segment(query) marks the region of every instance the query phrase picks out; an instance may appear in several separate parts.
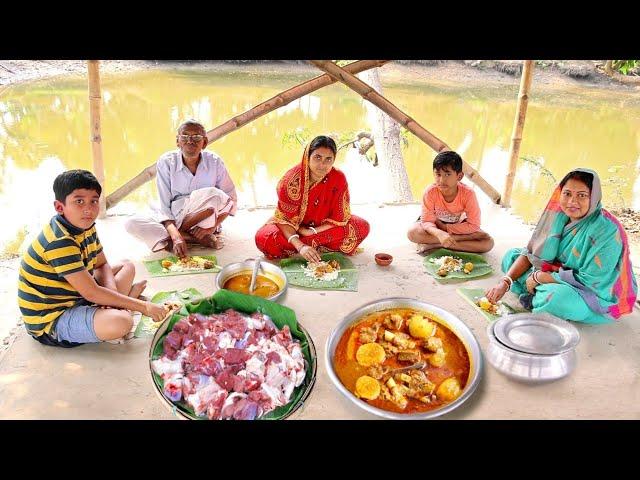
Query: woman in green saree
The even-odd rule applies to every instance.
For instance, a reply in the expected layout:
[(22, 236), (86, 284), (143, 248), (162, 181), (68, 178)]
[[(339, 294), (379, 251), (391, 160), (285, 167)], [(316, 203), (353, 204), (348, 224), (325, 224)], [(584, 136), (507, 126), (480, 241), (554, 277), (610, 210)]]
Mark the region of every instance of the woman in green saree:
[(629, 256), (629, 247), (625, 231), (617, 219), (601, 206), (602, 193), (599, 178), (595, 171), (579, 168), (568, 173), (556, 188), (539, 221), (527, 247), (523, 249), (515, 248), (507, 251), (502, 261), (502, 271), (507, 273), (499, 283), (485, 293), (487, 298), (494, 303), (501, 299), (509, 289), (520, 296), (520, 302), (535, 313), (547, 312), (563, 319), (588, 323), (609, 323), (623, 315), (631, 312), (637, 297), (637, 287)]

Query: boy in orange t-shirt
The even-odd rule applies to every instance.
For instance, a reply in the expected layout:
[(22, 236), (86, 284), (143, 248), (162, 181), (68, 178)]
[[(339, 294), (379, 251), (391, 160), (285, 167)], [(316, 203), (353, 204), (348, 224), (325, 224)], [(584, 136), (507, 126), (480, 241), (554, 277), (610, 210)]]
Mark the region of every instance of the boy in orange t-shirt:
[(479, 253), (483, 253), (492, 249), (494, 242), (490, 235), (480, 229), (480, 210), (476, 196), (473, 190), (460, 182), (464, 175), (462, 171), (462, 159), (455, 151), (445, 151), (437, 154), (433, 162), (435, 183), (426, 188), (423, 198), (422, 213), (420, 218), (409, 230), (407, 234), (410, 241), (418, 244), (418, 252), (422, 253), (432, 249), (444, 247), (453, 250)]

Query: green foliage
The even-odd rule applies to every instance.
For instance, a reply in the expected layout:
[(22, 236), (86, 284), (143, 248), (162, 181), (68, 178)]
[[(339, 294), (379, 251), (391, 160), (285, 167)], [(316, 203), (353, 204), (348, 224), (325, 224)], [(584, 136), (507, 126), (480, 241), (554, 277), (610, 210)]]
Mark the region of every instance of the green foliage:
[(400, 132), (401, 147), (402, 149), (406, 149), (408, 147), (409, 143), (409, 139), (411, 135), (411, 132), (404, 127), (401, 127)]
[(558, 181), (551, 171), (546, 168), (542, 163), (542, 161), (540, 158), (532, 157), (520, 157), (520, 160), (533, 166), (539, 170), (541, 175), (545, 177), (551, 181), (554, 185), (558, 183)]
[(297, 127), (294, 131), (290, 132), (285, 132), (282, 139), (282, 143), (283, 147), (290, 148), (299, 148), (300, 146), (304, 147), (311, 139), (311, 133), (309, 129), (305, 127)]
[(623, 74), (623, 75), (627, 75), (629, 71), (633, 70), (640, 67), (640, 60), (612, 60), (612, 66), (613, 70), (617, 71)]

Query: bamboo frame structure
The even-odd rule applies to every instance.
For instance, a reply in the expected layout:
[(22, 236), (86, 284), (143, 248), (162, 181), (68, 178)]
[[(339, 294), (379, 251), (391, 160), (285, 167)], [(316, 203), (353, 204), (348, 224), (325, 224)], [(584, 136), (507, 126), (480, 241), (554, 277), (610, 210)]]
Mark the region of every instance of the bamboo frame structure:
[(527, 109), (529, 96), (529, 92), (532, 81), (533, 67), (534, 65), (532, 60), (524, 60), (517, 105), (509, 153), (509, 166), (501, 202), (502, 207), (509, 207), (510, 203), (517, 164), (521, 144)]
[(99, 61), (95, 60), (88, 60), (88, 79), (90, 112), (90, 129), (94, 174), (101, 186), (104, 194), (100, 196), (99, 210), (99, 218), (104, 218), (106, 215), (106, 195), (104, 166), (101, 141), (101, 89), (100, 84)]
[[(335, 82), (329, 74), (324, 74), (295, 86), (234, 117), (222, 124), (207, 132), (207, 137), (210, 144), (216, 140), (240, 128), (250, 122), (297, 99)], [(131, 180), (106, 197), (106, 209), (111, 208), (137, 188), (154, 178), (156, 174), (156, 165), (154, 163), (148, 166)], [(357, 73), (384, 65), (388, 60), (366, 60), (352, 63), (345, 67), (348, 72)]]
[[(435, 151), (439, 152), (450, 149), (447, 145), (390, 102), (383, 96), (379, 94), (370, 86), (344, 69), (327, 60), (311, 60), (310, 62), (362, 96), (366, 100), (371, 102), (423, 141)], [(500, 203), (500, 193), (496, 190), (472, 167), (463, 161), (463, 170), (466, 176), (496, 203)]]
[[(326, 73), (295, 86), (230, 119), (207, 132), (207, 138), (210, 143), (238, 129), (254, 120), (291, 102), (323, 87), (339, 81), (385, 112), (437, 152), (449, 150), (449, 146), (427, 130), (364, 82), (353, 75), (383, 65), (389, 60), (368, 60), (354, 62), (342, 68), (330, 61), (313, 60), (309, 62)], [(96, 61), (89, 61), (90, 89), (92, 88), (91, 77), (97, 80), (97, 93), (89, 93), (93, 110), (97, 100), (97, 122), (94, 122), (94, 114), (92, 109), (92, 138), (94, 153), (94, 168), (100, 183), (104, 184), (104, 171), (102, 163), (99, 110), (100, 104), (99, 78)], [(156, 174), (156, 164), (154, 163), (145, 168), (136, 176), (109, 195), (102, 196), (106, 199), (105, 210), (114, 206), (137, 188), (154, 178)], [(475, 169), (463, 161), (463, 170), (466, 176), (480, 188), (493, 202), (504, 205), (506, 204), (500, 193), (487, 182)], [(517, 135), (513, 136), (512, 148), (516, 142), (519, 149), (522, 131)], [(531, 61), (527, 61), (530, 65), (523, 70), (523, 78), (530, 75)], [(526, 98), (524, 111), (526, 114)], [(93, 67), (91, 62), (96, 62)]]

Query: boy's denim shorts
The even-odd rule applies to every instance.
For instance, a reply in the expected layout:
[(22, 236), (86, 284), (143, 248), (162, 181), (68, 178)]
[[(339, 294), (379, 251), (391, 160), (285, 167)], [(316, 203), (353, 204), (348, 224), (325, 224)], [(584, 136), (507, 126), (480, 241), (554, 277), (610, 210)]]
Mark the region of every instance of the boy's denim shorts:
[(96, 335), (94, 328), (94, 316), (99, 307), (91, 305), (77, 305), (66, 310), (57, 320), (55, 328), (55, 337), (58, 342), (62, 341), (81, 344), (86, 343), (98, 343), (102, 341)]

